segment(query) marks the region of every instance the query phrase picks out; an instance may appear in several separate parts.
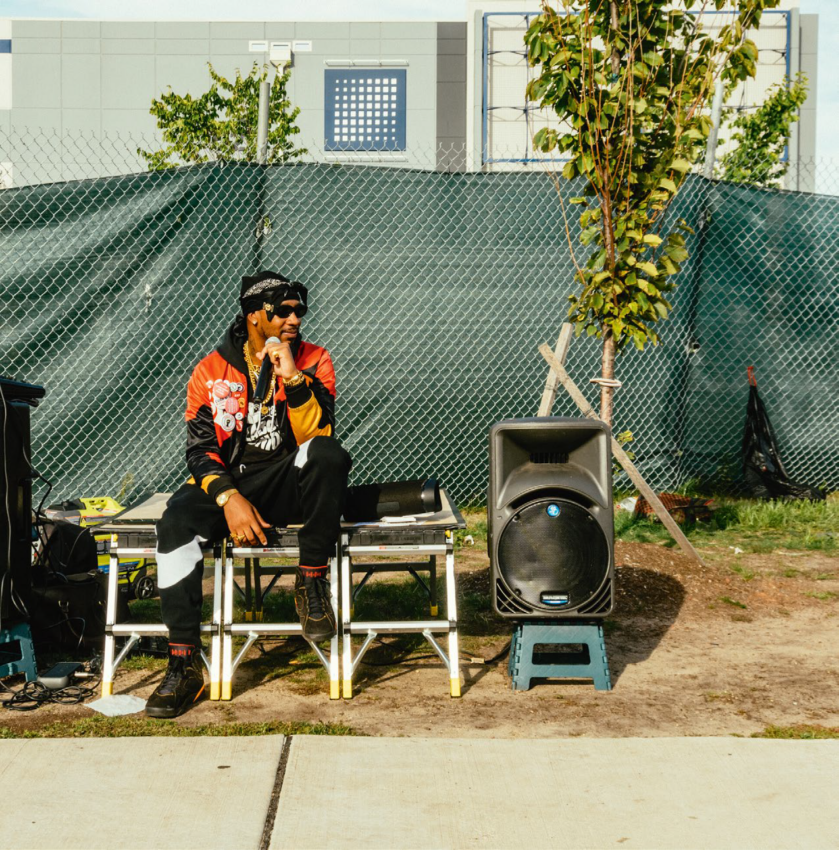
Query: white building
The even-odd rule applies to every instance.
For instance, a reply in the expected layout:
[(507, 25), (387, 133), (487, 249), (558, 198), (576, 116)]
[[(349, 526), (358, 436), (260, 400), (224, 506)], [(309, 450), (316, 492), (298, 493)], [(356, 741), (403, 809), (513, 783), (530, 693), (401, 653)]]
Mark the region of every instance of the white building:
[[(533, 134), (543, 126), (558, 126), (555, 116), (545, 113), (526, 100), (525, 89), (534, 72), (527, 64), (523, 38), (530, 21), (539, 14), (539, 3), (526, 0), (467, 0), (468, 30), (467, 107), (469, 114), (467, 129), (468, 162), (471, 168), (493, 170), (519, 169), (537, 166), (540, 160), (533, 152), (531, 141)], [(765, 12), (759, 30), (750, 34), (760, 50), (756, 78), (738, 87), (726, 105), (726, 109), (752, 109), (761, 103), (768, 88), (796, 75), (800, 71), (808, 75), (809, 96), (794, 127), (787, 154), (791, 162), (787, 182), (787, 188), (813, 191), (816, 127), (817, 59), (818, 15), (800, 15), (799, 0), (785, 0), (779, 9)], [(710, 32), (733, 13), (729, 11), (703, 15)]]
[[(525, 87), (529, 77), (522, 36), (540, 4), (526, 0), (468, 0), (467, 22), (362, 22), (120, 21), (0, 19), (0, 178), (5, 186), (87, 177), (143, 168), (135, 147), (155, 147), (156, 122), (149, 112), (152, 100), (167, 90), (198, 95), (209, 88), (208, 62), (225, 77), (267, 62), (271, 53), (287, 55), (292, 63), (291, 102), (300, 108), (298, 141), (318, 159), (401, 164), (409, 167), (484, 170), (524, 169), (537, 166), (530, 139), (537, 128), (554, 120), (526, 101)], [(756, 38), (760, 51), (758, 77), (740, 88), (729, 105), (748, 109), (759, 103), (768, 87), (801, 70), (809, 76), (810, 95), (789, 144), (789, 188), (812, 189), (815, 132), (817, 15), (800, 15), (797, 0), (767, 13)]]

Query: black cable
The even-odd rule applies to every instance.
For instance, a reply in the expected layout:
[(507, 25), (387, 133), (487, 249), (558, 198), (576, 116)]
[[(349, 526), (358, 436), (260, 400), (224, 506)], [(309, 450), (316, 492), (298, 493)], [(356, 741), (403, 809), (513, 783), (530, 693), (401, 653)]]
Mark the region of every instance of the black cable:
[(46, 704), (74, 705), (82, 703), (86, 699), (95, 695), (101, 680), (97, 679), (88, 685), (72, 685), (59, 689), (50, 689), (38, 681), (28, 682), (21, 688), (13, 690), (0, 681), (0, 686), (12, 696), (8, 699), (0, 701), (0, 705), (8, 710), (19, 711), (33, 711)]
[(502, 650), (490, 659), (484, 661), (484, 665), (492, 665), (498, 663), (504, 657), (510, 653), (512, 640), (510, 640)]
[(95, 654), (86, 664), (87, 670), (77, 671), (72, 675), (86, 674), (95, 678), (87, 685), (71, 685), (58, 689), (49, 688), (39, 681), (26, 682), (22, 687), (14, 690), (0, 680), (0, 687), (11, 695), (8, 699), (0, 700), (0, 706), (13, 711), (33, 711), (46, 704), (74, 705), (79, 704), (96, 695), (101, 679), (101, 658)]

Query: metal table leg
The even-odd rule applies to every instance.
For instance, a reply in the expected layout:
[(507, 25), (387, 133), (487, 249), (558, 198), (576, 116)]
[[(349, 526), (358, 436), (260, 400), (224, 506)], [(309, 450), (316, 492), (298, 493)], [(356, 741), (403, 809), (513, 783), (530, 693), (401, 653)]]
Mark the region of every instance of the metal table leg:
[(461, 697), (461, 691), (457, 623), (457, 610), (454, 563), (453, 532), (447, 530), (446, 534), (448, 547), (446, 555), (446, 575), (447, 609), (446, 613), (449, 624), (448, 642), (449, 652), (450, 693), (452, 697)]
[(107, 593), (106, 624), (102, 669), (101, 692), (102, 697), (113, 695), (113, 684), (115, 669), (114, 661), (115, 653), (115, 637), (112, 630), (116, 618), (118, 586), (118, 558), (116, 554), (118, 546), (118, 535), (112, 535), (109, 565)]
[(330, 681), (330, 699), (339, 699), (341, 695), (341, 681), (339, 647), (340, 620), (339, 615), (340, 586), (339, 553), (330, 560), (330, 580), (331, 602), (336, 624), (336, 631), (330, 642), (329, 665), (328, 669)]
[(219, 700), (221, 695), (222, 635), (224, 621), (223, 614), (223, 560), (222, 553), (226, 551), (226, 540), (215, 546), (213, 550), (214, 564), (214, 581), (212, 627), (209, 664), (210, 684), (210, 700)]
[(346, 700), (352, 697), (352, 636), (350, 628), (351, 624), (352, 591), (352, 574), (348, 549), (348, 535), (342, 534), (340, 538), (339, 555), (340, 559), (341, 609), (343, 640), (343, 696)]
[(232, 635), (225, 627), (233, 622), (233, 595), (234, 571), (232, 549), (228, 541), (224, 541), (223, 547), (224, 555), (224, 580), (222, 626), (223, 631), (222, 644), (221, 687), (221, 700), (230, 700), (232, 695), (233, 658), (232, 654), (233, 642)]

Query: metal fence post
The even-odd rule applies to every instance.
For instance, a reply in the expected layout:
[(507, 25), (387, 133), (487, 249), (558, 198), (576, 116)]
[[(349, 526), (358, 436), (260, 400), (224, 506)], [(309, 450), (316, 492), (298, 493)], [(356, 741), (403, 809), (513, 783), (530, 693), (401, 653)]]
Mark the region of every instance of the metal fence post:
[(266, 79), (260, 82), (258, 106), (257, 137), (257, 162), (260, 164), (265, 164), (267, 159), (268, 135), (269, 125), (269, 109), (271, 82)]

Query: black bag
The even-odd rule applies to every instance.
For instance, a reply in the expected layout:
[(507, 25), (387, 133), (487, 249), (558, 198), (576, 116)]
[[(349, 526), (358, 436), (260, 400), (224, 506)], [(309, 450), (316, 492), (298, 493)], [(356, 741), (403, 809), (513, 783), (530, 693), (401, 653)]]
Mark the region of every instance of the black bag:
[(82, 527), (66, 520), (56, 520), (42, 523), (45, 540), (33, 580), (42, 583), (49, 581), (51, 575), (58, 574), (66, 576), (88, 573), (98, 568), (98, 559), (96, 543), (90, 527)]
[(750, 387), (742, 450), (744, 477), (746, 488), (750, 495), (758, 499), (811, 500), (825, 500), (825, 493), (817, 488), (791, 481), (784, 469), (769, 417), (758, 393), (753, 367), (748, 367), (747, 372)]
[[(31, 610), (31, 626), (35, 643), (47, 643), (72, 649), (84, 647), (100, 647), (105, 631), (107, 595), (107, 576), (95, 569), (90, 573), (62, 576), (58, 574), (53, 575), (47, 584), (33, 587), (33, 602)], [(118, 621), (127, 619), (127, 609), (117, 615)], [(118, 594), (118, 602), (128, 609), (123, 594)]]
[[(90, 529), (62, 520), (44, 524), (46, 542), (34, 569), (30, 611), (33, 636), (36, 643), (45, 643), (70, 649), (86, 647), (99, 647), (104, 636), (107, 598), (107, 576), (99, 571), (96, 544)], [(117, 621), (128, 619), (128, 608), (124, 593), (118, 593)]]

